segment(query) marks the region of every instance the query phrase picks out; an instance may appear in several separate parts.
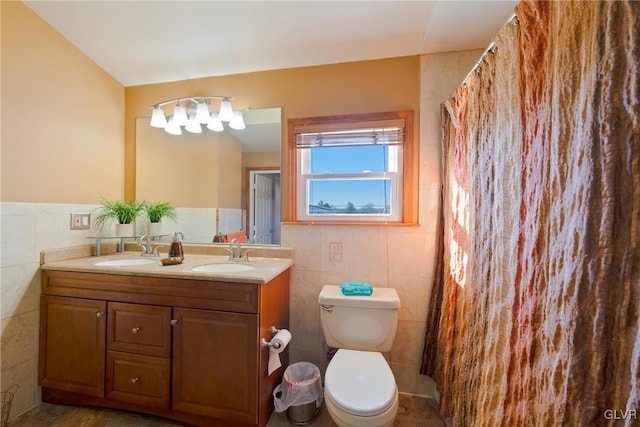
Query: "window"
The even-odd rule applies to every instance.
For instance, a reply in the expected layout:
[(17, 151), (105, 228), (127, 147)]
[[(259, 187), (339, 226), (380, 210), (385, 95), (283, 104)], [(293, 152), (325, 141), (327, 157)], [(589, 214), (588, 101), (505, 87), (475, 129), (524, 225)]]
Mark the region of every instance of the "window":
[(409, 181), (415, 176), (412, 134), (412, 111), (399, 112), (289, 120), (289, 132), (293, 147), (290, 160), (295, 182), (291, 183), (293, 196), (290, 208), (296, 221), (403, 223), (415, 218), (411, 202), (415, 184)]

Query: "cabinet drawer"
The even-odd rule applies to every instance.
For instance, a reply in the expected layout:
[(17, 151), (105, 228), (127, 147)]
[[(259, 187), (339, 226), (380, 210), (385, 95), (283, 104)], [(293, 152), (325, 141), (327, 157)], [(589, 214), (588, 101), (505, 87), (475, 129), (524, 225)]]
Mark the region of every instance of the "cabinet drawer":
[(170, 384), (170, 359), (133, 354), (107, 351), (107, 378), (106, 397), (109, 399), (148, 406), (165, 408), (169, 408)]
[(158, 306), (109, 302), (108, 307), (108, 335), (107, 344), (108, 350), (118, 351), (162, 357), (169, 357), (171, 345), (171, 308)]

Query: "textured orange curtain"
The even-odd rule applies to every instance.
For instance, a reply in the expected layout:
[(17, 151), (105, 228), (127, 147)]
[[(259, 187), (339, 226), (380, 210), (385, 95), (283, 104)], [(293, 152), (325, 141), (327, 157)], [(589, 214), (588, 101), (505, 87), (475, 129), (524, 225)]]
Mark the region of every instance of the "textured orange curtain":
[(577, 426), (640, 424), (640, 147), (640, 2), (619, 1), (615, 2), (523, 2), (516, 7), (517, 24), (508, 23), (495, 38), (495, 48), (486, 54), (478, 68), (443, 106), (443, 180), (441, 224), (441, 249), (435, 282), (430, 314), (439, 318), (428, 334), (438, 343), (425, 353), (422, 371), (434, 377), (441, 393), (440, 412), (456, 426), (572, 425)]

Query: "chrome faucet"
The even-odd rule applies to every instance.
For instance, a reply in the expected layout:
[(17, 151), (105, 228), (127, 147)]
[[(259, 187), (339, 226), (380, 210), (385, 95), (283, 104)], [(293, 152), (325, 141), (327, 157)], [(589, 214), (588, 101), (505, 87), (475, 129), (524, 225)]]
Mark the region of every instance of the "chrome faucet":
[(141, 256), (159, 256), (158, 249), (159, 245), (155, 245), (151, 237), (147, 235), (144, 235), (139, 238), (138, 244), (142, 249)]
[(229, 248), (226, 248), (229, 253), (230, 253), (229, 257), (229, 261), (241, 262), (245, 262), (249, 261), (248, 254), (252, 249), (245, 250), (242, 254), (242, 249), (240, 241), (236, 238), (233, 238), (229, 244)]

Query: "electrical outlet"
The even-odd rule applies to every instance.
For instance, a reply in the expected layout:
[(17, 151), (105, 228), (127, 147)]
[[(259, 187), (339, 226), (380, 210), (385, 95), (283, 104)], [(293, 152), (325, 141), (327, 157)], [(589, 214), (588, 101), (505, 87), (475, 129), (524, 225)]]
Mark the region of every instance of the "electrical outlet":
[(330, 242), (329, 247), (329, 260), (331, 261), (335, 261), (337, 262), (342, 260), (342, 243), (340, 242)]
[(86, 230), (90, 229), (90, 213), (70, 213), (70, 230)]

